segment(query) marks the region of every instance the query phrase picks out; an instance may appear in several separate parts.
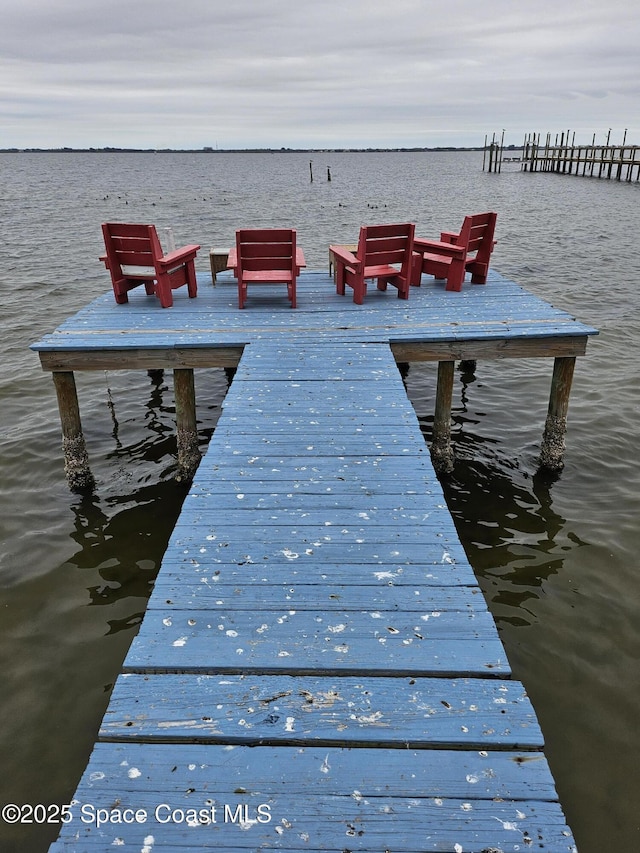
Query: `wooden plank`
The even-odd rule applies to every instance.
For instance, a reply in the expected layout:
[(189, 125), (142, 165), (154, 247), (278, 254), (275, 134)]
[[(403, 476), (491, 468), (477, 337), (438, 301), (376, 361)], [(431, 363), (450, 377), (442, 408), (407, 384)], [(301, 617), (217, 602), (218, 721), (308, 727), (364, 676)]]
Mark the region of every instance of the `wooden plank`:
[(369, 566), (372, 571), (409, 565), (427, 567), (468, 563), (465, 553), (458, 541), (404, 543), (399, 536), (394, 541), (391, 535), (387, 541), (359, 541), (342, 542), (303, 535), (274, 538), (264, 542), (260, 536), (231, 538), (228, 534), (222, 538), (203, 543), (201, 539), (178, 533), (171, 539), (173, 550), (167, 561), (172, 564), (192, 562), (197, 565), (214, 569), (221, 565), (233, 563), (240, 565), (259, 562), (262, 566), (297, 561), (301, 564), (325, 561), (329, 564), (338, 563)]
[(173, 607), (209, 609), (212, 614), (232, 609), (251, 610), (256, 607), (256, 598), (259, 597), (261, 610), (281, 613), (285, 609), (329, 612), (338, 611), (347, 606), (354, 611), (390, 612), (418, 613), (422, 617), (427, 609), (430, 614), (446, 611), (467, 611), (486, 612), (487, 606), (479, 588), (468, 585), (394, 585), (391, 593), (388, 583), (332, 584), (328, 579), (320, 585), (302, 576), (291, 576), (288, 584), (285, 579), (270, 581), (266, 577), (259, 584), (259, 591), (247, 581), (244, 585), (220, 583), (220, 577), (205, 584), (201, 575), (194, 579), (181, 571), (164, 570), (155, 584), (157, 607), (164, 608), (169, 604)]
[(154, 675), (126, 674), (119, 676), (98, 736), (101, 740), (262, 745), (294, 745), (395, 746), (399, 748), (442, 748), (538, 750), (543, 746), (542, 734), (522, 684), (512, 681), (434, 678), (325, 679), (316, 677)]
[(248, 588), (254, 587), (254, 595), (261, 596), (263, 586), (302, 583), (314, 585), (319, 589), (349, 585), (356, 601), (359, 594), (356, 588), (366, 586), (375, 600), (375, 587), (398, 587), (409, 586), (423, 590), (422, 594), (427, 595), (429, 587), (474, 587), (479, 591), (474, 573), (468, 562), (445, 563), (429, 565), (416, 564), (380, 566), (356, 565), (341, 561), (335, 564), (325, 560), (303, 560), (287, 558), (273, 563), (246, 561), (208, 564), (172, 552), (163, 560), (162, 571), (157, 580), (148, 607), (153, 608), (171, 602), (162, 596), (164, 579), (170, 584), (173, 577), (179, 583), (200, 585), (204, 602), (220, 587), (228, 586)]
[(368, 479), (372, 485), (384, 479), (400, 480), (406, 484), (407, 489), (420, 486), (419, 478), (434, 478), (433, 471), (430, 465), (428, 449), (424, 446), (419, 447), (409, 456), (403, 454), (389, 455), (383, 451), (367, 456), (355, 452), (350, 455), (342, 454), (325, 456), (316, 454), (289, 456), (285, 454), (241, 452), (230, 454), (224, 459), (214, 455), (207, 463), (206, 473), (220, 475), (221, 479), (243, 474), (259, 477), (264, 480), (294, 480), (302, 474), (311, 480), (315, 475), (335, 479), (344, 477), (351, 482)]
[(390, 343), (397, 362), (441, 361), (450, 359), (457, 360), (492, 360), (508, 358), (533, 358), (563, 356), (582, 356), (586, 354), (587, 336), (568, 336), (564, 337), (543, 337), (537, 336), (525, 339), (520, 338), (484, 340), (475, 339), (439, 342), (435, 341), (404, 341), (394, 338)]
[(291, 456), (312, 454), (316, 457), (323, 456), (355, 455), (359, 456), (383, 453), (390, 455), (414, 454), (425, 449), (425, 439), (416, 421), (404, 424), (405, 429), (401, 430), (396, 426), (395, 431), (381, 430), (371, 435), (364, 426), (356, 433), (347, 425), (337, 433), (332, 433), (328, 425), (318, 425), (317, 429), (301, 427), (297, 430), (291, 429), (265, 434), (264, 425), (258, 423), (229, 430), (224, 422), (220, 431), (216, 430), (212, 441), (220, 458), (224, 460), (230, 456), (251, 455), (269, 453), (287, 453)]
[(227, 509), (216, 500), (215, 505), (209, 504), (200, 511), (190, 511), (193, 502), (189, 501), (189, 512), (183, 515), (185, 524), (193, 529), (204, 525), (211, 530), (237, 527), (244, 528), (286, 525), (312, 527), (326, 532), (329, 527), (352, 528), (360, 524), (362, 530), (372, 527), (395, 528), (401, 525), (411, 531), (438, 531), (431, 537), (442, 535), (457, 538), (454, 523), (444, 507), (438, 510), (427, 506), (426, 500), (422, 500), (422, 509), (404, 507), (395, 502), (385, 509), (371, 508), (364, 510), (354, 509), (351, 500), (334, 509), (332, 504), (320, 509), (316, 503), (304, 501), (295, 507), (283, 507), (276, 500), (263, 507), (254, 505), (250, 508), (233, 498), (234, 503)]
[(326, 614), (288, 609), (265, 610), (257, 603), (253, 611), (230, 610), (213, 613), (207, 610), (177, 610), (166, 604), (162, 610), (149, 607), (139, 633), (133, 641), (122, 671), (211, 673), (245, 673), (352, 674), (360, 676), (416, 676), (439, 675), (492, 677), (509, 676), (510, 668), (490, 614), (450, 611), (403, 614), (395, 611), (370, 610), (357, 612), (342, 610)]
[[(202, 525), (194, 525), (190, 519), (179, 520), (173, 532), (171, 543), (176, 548), (197, 547), (204, 553), (217, 552), (221, 549), (256, 542), (263, 543), (268, 550), (273, 546), (285, 542), (291, 547), (301, 548), (311, 545), (318, 547), (334, 544), (345, 548), (345, 557), (350, 545), (386, 545), (391, 547), (402, 546), (402, 551), (411, 561), (415, 561), (415, 546), (427, 549), (430, 559), (442, 556), (449, 543), (459, 544), (454, 525), (448, 525), (445, 533), (437, 528), (403, 524), (393, 524), (365, 526), (356, 524), (278, 524), (270, 518), (258, 524), (224, 526), (209, 522)], [(400, 559), (400, 553), (396, 553), (395, 558)]]
[[(545, 759), (520, 752), (473, 752), (413, 750), (271, 747), (257, 748), (204, 745), (182, 746), (177, 757), (174, 745), (106, 744), (97, 745), (73, 802), (70, 822), (63, 826), (56, 851), (104, 850), (115, 845), (138, 850), (154, 849), (161, 835), (162, 850), (209, 849), (233, 852), (267, 848), (286, 850), (395, 851), (409, 853), (497, 850), (510, 853), (527, 849), (542, 849), (556, 853), (577, 853), (562, 814)], [(96, 819), (95, 803), (109, 803), (101, 827)], [(141, 810), (137, 821), (123, 822), (124, 809)]]

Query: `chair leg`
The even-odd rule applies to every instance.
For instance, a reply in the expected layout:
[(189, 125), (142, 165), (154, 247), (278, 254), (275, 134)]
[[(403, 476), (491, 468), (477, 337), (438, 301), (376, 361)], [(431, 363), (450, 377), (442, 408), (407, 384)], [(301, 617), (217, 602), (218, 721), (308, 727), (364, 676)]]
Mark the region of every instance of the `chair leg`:
[(195, 298), (197, 295), (197, 283), (195, 271), (195, 265), (193, 261), (186, 263), (186, 271), (187, 285), (189, 298)]
[(412, 259), (411, 276), (411, 280), (410, 282), (411, 286), (420, 286), (421, 283), (423, 256), (417, 253), (414, 253)]
[(243, 283), (241, 279), (238, 279), (238, 301), (239, 309), (243, 309), (245, 304), (246, 294), (246, 287)]
[(173, 306), (173, 300), (169, 277), (168, 275), (158, 275), (157, 280), (156, 291), (162, 308), (168, 308)]
[(339, 262), (336, 262), (334, 268), (334, 273), (336, 284), (336, 294), (345, 296), (345, 270), (344, 265)]
[(366, 294), (366, 284), (363, 279), (363, 281), (354, 281), (353, 286), (353, 301), (355, 304), (362, 305), (364, 301), (364, 297)]
[(454, 259), (451, 262), (447, 278), (446, 291), (461, 291), (465, 275), (465, 265), (464, 260)]

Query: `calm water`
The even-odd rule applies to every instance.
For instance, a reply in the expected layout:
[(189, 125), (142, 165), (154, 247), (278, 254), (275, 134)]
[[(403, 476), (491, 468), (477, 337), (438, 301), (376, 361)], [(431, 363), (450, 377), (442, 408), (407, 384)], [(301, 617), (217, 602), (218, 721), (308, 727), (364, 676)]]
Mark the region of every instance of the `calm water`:
[[(551, 363), (542, 359), (479, 363), (475, 376), (458, 375), (454, 400), (455, 474), (443, 484), (462, 539), (496, 619), (516, 676), (527, 685), (545, 733), (548, 758), (581, 853), (640, 849), (640, 625), (639, 281), (636, 246), (640, 229), (640, 186), (564, 176), (522, 174), (511, 164), (499, 175), (483, 174), (481, 153), (181, 155), (177, 154), (0, 154), (1, 427), (0, 458), (0, 803), (61, 803), (69, 801), (85, 766), (114, 681), (138, 625), (185, 490), (175, 483), (174, 413), (171, 381), (153, 381), (144, 373), (95, 373), (77, 376), (85, 433), (98, 489), (90, 499), (69, 493), (64, 479), (54, 386), (28, 345), (110, 286), (97, 257), (102, 252), (100, 224), (104, 220), (150, 221), (173, 230), (177, 243), (200, 242), (199, 271), (208, 270), (208, 246), (230, 244), (239, 225), (296, 225), (310, 268), (325, 267), (329, 242), (353, 242), (360, 223), (411, 218), (425, 237), (459, 227), (464, 213), (493, 208), (499, 212), (495, 268), (601, 331), (577, 366), (571, 403), (565, 469), (558, 479), (538, 475), (536, 458), (547, 407)], [(196, 374), (200, 434), (204, 448), (219, 415), (227, 381), (221, 369)], [(407, 377), (410, 396), (429, 439), (434, 405), (435, 366), (415, 364)], [(0, 823), (0, 851), (39, 851), (56, 835), (56, 827), (17, 830)]]

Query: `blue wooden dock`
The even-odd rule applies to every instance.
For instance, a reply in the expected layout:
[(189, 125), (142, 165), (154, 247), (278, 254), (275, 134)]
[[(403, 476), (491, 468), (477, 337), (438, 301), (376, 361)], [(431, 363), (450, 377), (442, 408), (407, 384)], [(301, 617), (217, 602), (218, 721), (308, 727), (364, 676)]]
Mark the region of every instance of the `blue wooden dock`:
[(543, 751), (543, 737), (522, 683), (514, 680), (494, 623), (459, 540), (396, 363), (400, 360), (508, 357), (534, 353), (564, 359), (582, 354), (592, 330), (494, 273), (487, 286), (451, 293), (426, 283), (405, 302), (374, 290), (361, 308), (336, 295), (326, 273), (308, 273), (300, 279), (298, 310), (287, 309), (285, 295), (252, 296), (244, 312), (235, 308), (235, 287), (223, 276), (214, 288), (202, 282), (197, 300), (180, 299), (166, 312), (134, 293), (130, 306), (116, 306), (111, 295), (102, 297), (36, 345), (45, 369), (57, 372), (118, 366), (191, 368), (232, 362), (238, 366), (208, 451), (201, 462), (168, 547), (140, 631), (130, 648), (72, 807), (73, 819), (64, 826), (51, 851), (188, 850), (394, 851), (472, 853), (576, 851)]

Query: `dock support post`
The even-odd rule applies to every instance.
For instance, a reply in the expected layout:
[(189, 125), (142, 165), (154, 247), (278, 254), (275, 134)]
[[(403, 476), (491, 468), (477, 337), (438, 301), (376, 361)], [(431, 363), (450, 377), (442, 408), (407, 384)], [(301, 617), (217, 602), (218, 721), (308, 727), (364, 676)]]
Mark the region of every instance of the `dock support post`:
[(564, 466), (564, 458), (567, 413), (576, 357), (555, 357), (548, 412), (542, 442), (540, 457), (540, 463), (541, 467), (551, 471), (560, 471)]
[(190, 368), (173, 368), (176, 415), (178, 462), (178, 480), (191, 479), (198, 467), (201, 458), (198, 443), (196, 416), (194, 371)]
[(451, 412), (455, 361), (439, 361), (438, 370), (431, 456), (435, 471), (439, 474), (451, 473), (453, 469), (453, 452), (451, 446)]
[(89, 459), (82, 430), (75, 378), (73, 371), (53, 371), (52, 375), (57, 397), (62, 430), (62, 440), (65, 474), (70, 488), (74, 491), (82, 492), (91, 490), (96, 485), (89, 467)]

